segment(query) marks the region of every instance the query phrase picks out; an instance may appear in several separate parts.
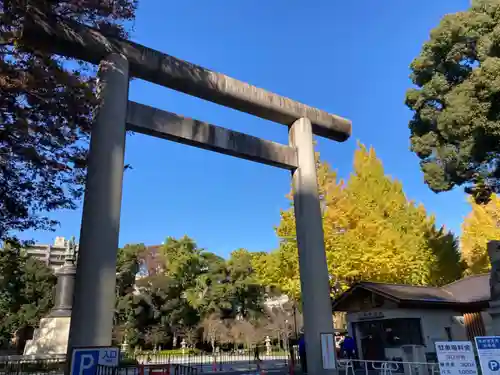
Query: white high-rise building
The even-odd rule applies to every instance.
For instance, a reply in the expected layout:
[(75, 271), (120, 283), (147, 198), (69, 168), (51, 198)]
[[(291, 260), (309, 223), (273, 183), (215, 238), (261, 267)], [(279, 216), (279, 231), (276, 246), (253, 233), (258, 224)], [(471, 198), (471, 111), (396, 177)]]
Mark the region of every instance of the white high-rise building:
[(53, 245), (47, 244), (35, 244), (28, 247), (24, 249), (27, 255), (38, 259), (46, 264), (54, 270), (58, 268), (64, 264), (65, 260), (65, 255), (67, 251), (67, 247), (69, 242), (70, 241), (61, 236), (56, 237)]

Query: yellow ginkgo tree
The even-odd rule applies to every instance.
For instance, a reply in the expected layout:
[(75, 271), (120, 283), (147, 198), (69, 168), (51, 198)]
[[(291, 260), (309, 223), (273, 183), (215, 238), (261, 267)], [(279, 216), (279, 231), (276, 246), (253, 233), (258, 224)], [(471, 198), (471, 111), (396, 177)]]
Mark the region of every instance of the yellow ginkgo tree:
[[(455, 280), (460, 277), (462, 271), (456, 242), (454, 235), (442, 228), (437, 228), (434, 217), (427, 214), (423, 206), (408, 200), (403, 191), (401, 183), (386, 175), (381, 161), (377, 158), (374, 149), (360, 145), (354, 154), (353, 171), (346, 183), (338, 179), (336, 173), (325, 163), (318, 160), (317, 166), (319, 191), (323, 210), (323, 221), (327, 262), (332, 281), (345, 288), (349, 284), (349, 280), (364, 280), (421, 285), (439, 285)], [(281, 213), (281, 220), (276, 232), (280, 239), (279, 249), (261, 257), (255, 266), (257, 272), (263, 283), (279, 287), (282, 291), (296, 299), (300, 299), (300, 283), (293, 206)]]
[(466, 274), (479, 274), (487, 272), (490, 268), (489, 258), (487, 252), (487, 243), (491, 240), (500, 240), (500, 199), (497, 194), (493, 194), (488, 204), (476, 204), (471, 198), (469, 201), (471, 205), (472, 209), (468, 216), (465, 219), (462, 225), (462, 234), (460, 240), (461, 257), (467, 266)]

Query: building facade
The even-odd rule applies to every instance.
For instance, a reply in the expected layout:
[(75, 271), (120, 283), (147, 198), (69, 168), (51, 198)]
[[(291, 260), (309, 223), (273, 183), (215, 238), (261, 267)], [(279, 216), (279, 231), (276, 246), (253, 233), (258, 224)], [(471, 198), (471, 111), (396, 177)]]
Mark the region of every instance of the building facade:
[(348, 333), (356, 340), (359, 359), (376, 360), (410, 360), (408, 353), (413, 353), (412, 361), (424, 362), (435, 361), (435, 341), (473, 340), (475, 336), (481, 336), (490, 333), (491, 319), (487, 311), (489, 304), (489, 274), (468, 277), (440, 288), (434, 287), (423, 287), (367, 282), (360, 282), (356, 284), (334, 301), (333, 310), (346, 312)]
[(27, 255), (31, 257), (35, 258), (45, 263), (49, 267), (55, 270), (63, 265), (64, 265), (66, 252), (68, 251), (68, 247), (69, 241), (63, 237), (56, 237), (53, 245), (47, 244), (35, 244), (25, 248), (24, 250)]

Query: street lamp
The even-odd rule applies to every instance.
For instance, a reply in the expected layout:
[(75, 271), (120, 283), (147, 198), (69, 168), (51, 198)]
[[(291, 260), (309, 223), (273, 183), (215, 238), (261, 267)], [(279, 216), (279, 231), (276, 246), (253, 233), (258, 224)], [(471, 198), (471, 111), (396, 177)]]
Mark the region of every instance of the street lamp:
[(293, 313), (294, 327), (295, 339), (298, 339), (297, 323), (296, 314), (296, 304), (294, 300), (292, 305), (293, 309)]
[(289, 341), (288, 328), (288, 324), (289, 322), (287, 318), (285, 321), (285, 327), (284, 347), (285, 351), (288, 351)]

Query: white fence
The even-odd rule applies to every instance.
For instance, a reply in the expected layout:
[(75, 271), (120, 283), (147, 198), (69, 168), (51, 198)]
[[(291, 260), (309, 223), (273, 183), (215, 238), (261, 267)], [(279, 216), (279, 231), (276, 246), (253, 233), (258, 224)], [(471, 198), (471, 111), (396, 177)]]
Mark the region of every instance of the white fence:
[(0, 356), (0, 363), (17, 362), (25, 362), (48, 361), (65, 361), (67, 355), (63, 354), (37, 354), (33, 355), (4, 355)]

